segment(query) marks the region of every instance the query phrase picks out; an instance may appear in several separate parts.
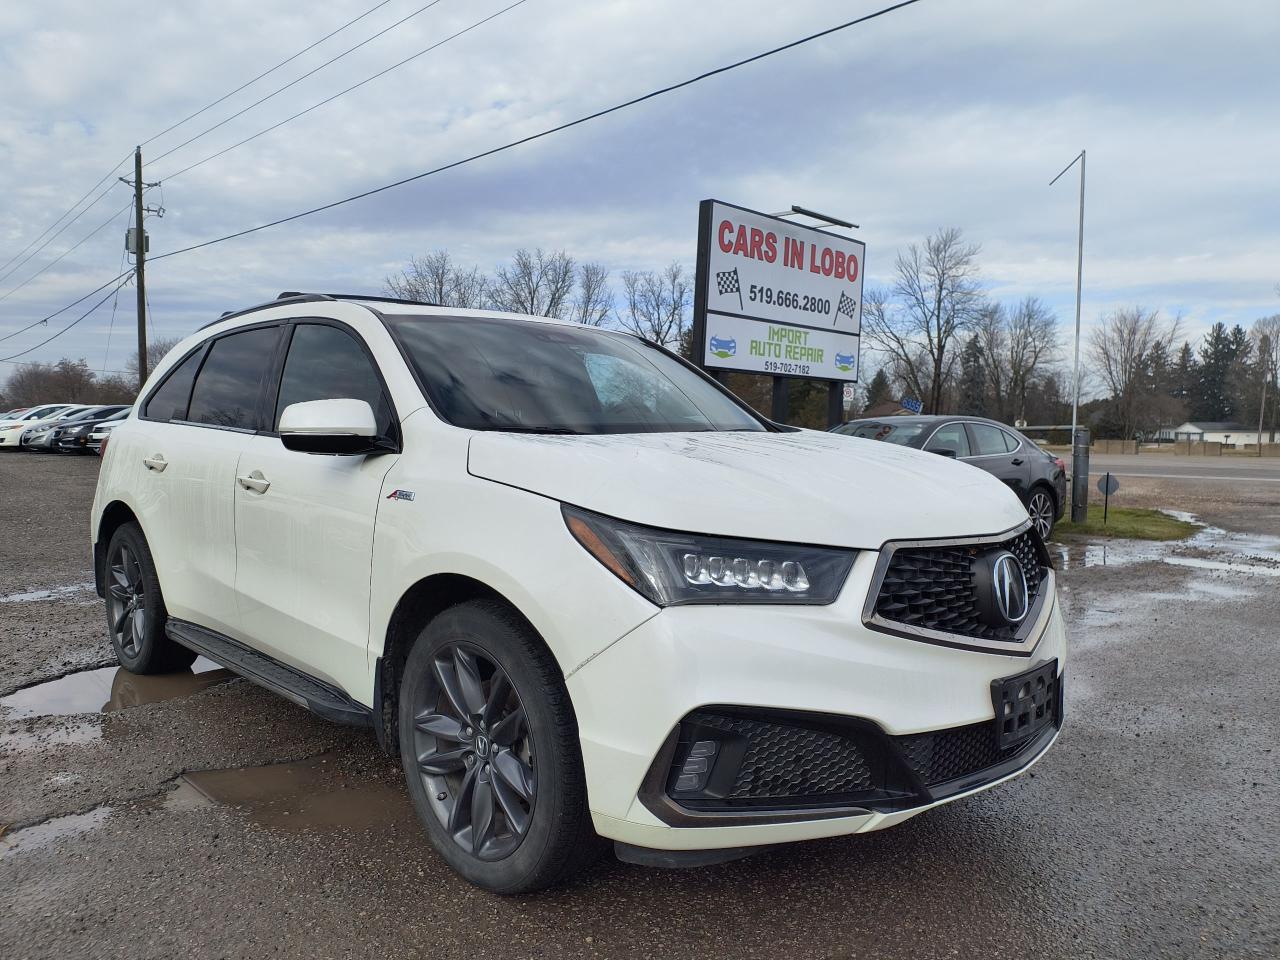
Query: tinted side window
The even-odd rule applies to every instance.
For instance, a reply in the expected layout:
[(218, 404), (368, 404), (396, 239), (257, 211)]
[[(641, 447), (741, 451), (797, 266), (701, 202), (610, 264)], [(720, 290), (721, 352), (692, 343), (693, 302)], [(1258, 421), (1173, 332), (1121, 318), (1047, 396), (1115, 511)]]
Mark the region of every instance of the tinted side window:
[(149, 419), (166, 420), (187, 420), (187, 411), (192, 385), (202, 352), (198, 350), (176, 367), (148, 400), (143, 415)]
[(220, 426), (253, 429), (257, 429), (257, 410), (261, 385), (269, 369), (280, 328), (269, 327), (255, 329), (229, 335), (214, 341), (196, 380), (192, 393), (188, 420)]
[(291, 404), (315, 400), (348, 398), (365, 400), (372, 407), (380, 436), (390, 436), (392, 429), (392, 410), (372, 363), (360, 345), (351, 335), (335, 327), (316, 324), (301, 324), (295, 328), (283, 372), (273, 423), (277, 429), (284, 409)]
[(977, 423), (969, 423), (976, 446), (975, 455), (999, 455), (1008, 453), (1017, 443), (1004, 431), (992, 425)]
[(957, 458), (962, 458), (970, 456), (970, 445), (963, 423), (950, 423), (938, 428), (928, 443), (926, 450), (935, 452), (942, 450), (952, 450)]

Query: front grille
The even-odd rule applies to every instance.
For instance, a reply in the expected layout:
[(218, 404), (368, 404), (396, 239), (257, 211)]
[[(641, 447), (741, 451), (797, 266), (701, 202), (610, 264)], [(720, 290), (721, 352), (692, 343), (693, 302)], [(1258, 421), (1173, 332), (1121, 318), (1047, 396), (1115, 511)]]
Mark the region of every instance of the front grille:
[(1020, 561), (1027, 579), (1029, 605), (1034, 609), (1049, 558), (1031, 530), (1001, 542), (988, 544), (965, 544), (900, 548), (893, 551), (880, 583), (873, 612), (882, 619), (909, 627), (987, 640), (1014, 641), (1018, 639), (1016, 625), (989, 623), (983, 618), (977, 593), (975, 565), (990, 554), (1008, 550)]
[(878, 788), (882, 778), (872, 770), (876, 764), (853, 739), (834, 732), (746, 717), (697, 712), (686, 720), (693, 727), (709, 728), (736, 739), (742, 738), (744, 750), (732, 782), (722, 793), (725, 800), (785, 800), (804, 797), (808, 799), (847, 795)]

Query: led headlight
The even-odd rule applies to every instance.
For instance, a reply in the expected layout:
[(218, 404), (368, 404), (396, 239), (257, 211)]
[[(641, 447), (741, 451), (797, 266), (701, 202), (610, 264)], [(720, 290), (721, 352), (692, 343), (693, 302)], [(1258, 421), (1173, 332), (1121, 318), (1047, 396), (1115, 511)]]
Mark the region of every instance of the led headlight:
[(698, 603), (828, 604), (834, 601), (853, 563), (854, 551), (683, 533), (641, 526), (565, 505), (561, 508), (569, 531), (587, 551), (618, 577), (658, 606)]

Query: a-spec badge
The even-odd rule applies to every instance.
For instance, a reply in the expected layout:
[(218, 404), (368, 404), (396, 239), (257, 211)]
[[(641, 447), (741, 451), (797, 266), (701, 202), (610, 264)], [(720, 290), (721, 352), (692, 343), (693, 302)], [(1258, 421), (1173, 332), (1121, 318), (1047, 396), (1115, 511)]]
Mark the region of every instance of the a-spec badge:
[(389, 494), (386, 499), (393, 499), (407, 501), (412, 501), (416, 498), (413, 491), (401, 489), (396, 489)]

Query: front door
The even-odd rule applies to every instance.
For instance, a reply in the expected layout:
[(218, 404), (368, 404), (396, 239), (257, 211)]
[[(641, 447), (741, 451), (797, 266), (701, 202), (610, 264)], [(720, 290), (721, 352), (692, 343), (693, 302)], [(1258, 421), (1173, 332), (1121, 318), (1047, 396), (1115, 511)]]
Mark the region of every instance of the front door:
[(1009, 433), (992, 424), (976, 422), (967, 422), (971, 440), (971, 455), (967, 462), (979, 467), (994, 475), (1010, 486), (1025, 503), (1029, 490), (1030, 463), (1027, 451), (1021, 448), (1021, 441)]
[(355, 333), (334, 322), (300, 322), (293, 327), (269, 431), (248, 439), (236, 470), (235, 519), (237, 550), (236, 588), (242, 629), (254, 646), (282, 661), (349, 691), (360, 689), (366, 681), (370, 583), (375, 516), (380, 503), (383, 479), (397, 458), (397, 454), (345, 456), (308, 454), (287, 450), (274, 430), (284, 409), (292, 403), (322, 399), (353, 398), (369, 401), (382, 434), (395, 441), (399, 429), (373, 359)]

